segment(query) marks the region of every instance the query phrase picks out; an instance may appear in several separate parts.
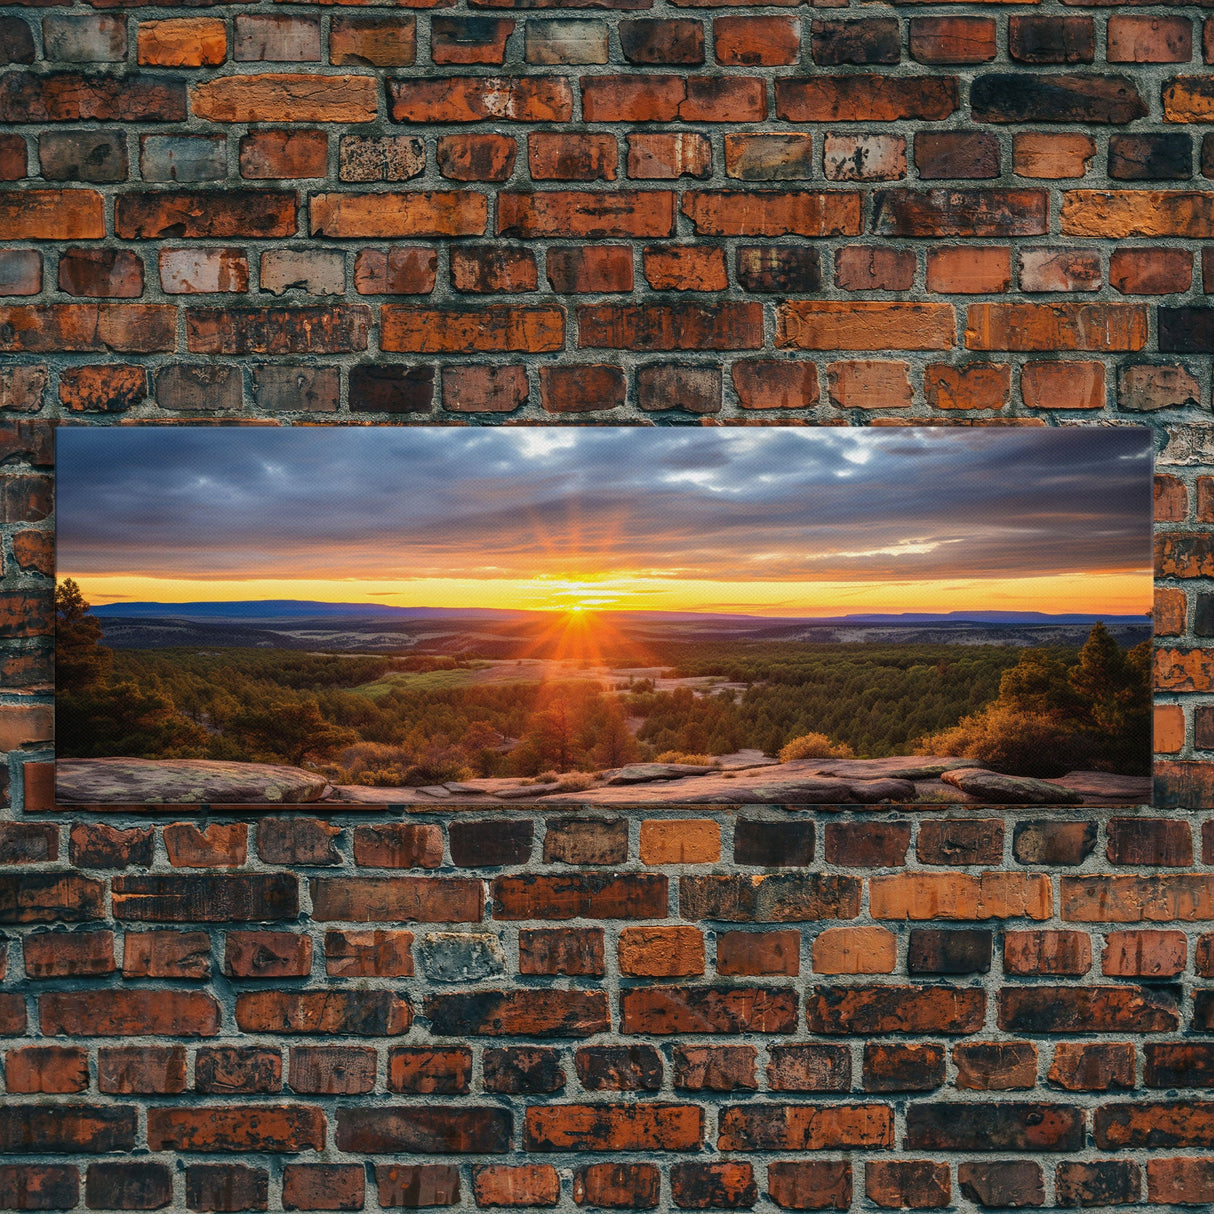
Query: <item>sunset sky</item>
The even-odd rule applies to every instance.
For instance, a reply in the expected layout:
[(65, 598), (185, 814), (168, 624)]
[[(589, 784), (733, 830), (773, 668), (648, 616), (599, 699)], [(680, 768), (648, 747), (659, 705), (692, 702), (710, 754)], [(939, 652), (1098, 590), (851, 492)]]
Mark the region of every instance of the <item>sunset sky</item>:
[(694, 610), (792, 616), (980, 610), (1141, 614), (1151, 608), (1151, 440), (1141, 428), (865, 428), (436, 427), (61, 427), (56, 434), (58, 577), (74, 577), (91, 603), (289, 598), (411, 606)]

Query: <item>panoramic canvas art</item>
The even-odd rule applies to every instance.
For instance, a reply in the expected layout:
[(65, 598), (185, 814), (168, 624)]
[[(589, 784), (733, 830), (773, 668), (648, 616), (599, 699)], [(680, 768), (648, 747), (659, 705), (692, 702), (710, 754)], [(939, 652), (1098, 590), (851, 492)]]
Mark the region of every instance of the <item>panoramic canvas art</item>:
[(458, 803), (879, 804), (885, 803), (1136, 804), (1150, 801), (1151, 434), (1142, 428), (171, 427), (61, 427), (57, 437), (56, 779), (62, 804)]

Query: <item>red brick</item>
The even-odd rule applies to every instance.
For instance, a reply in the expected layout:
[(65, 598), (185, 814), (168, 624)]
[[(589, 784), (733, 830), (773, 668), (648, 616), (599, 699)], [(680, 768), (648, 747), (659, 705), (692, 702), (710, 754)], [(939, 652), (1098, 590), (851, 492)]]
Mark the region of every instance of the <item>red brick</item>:
[(294, 1047), (290, 1049), (288, 1085), (297, 1093), (350, 1095), (370, 1092), (376, 1086), (377, 1052), (372, 1048), (327, 1046), (315, 1047)]
[(1186, 737), (1185, 730), (1185, 719), (1183, 709), (1178, 705), (1155, 705), (1153, 717), (1154, 747), (1155, 753), (1175, 754), (1183, 749)]
[(631, 249), (625, 246), (590, 246), (586, 247), (555, 247), (548, 250), (546, 260), (547, 278), (553, 290), (561, 294), (627, 292), (633, 290), (633, 262)]
[(800, 932), (786, 931), (759, 933), (728, 931), (717, 934), (716, 966), (718, 973), (726, 975), (758, 976), (770, 974), (797, 976), (800, 972)]
[(499, 245), (453, 247), (450, 256), (450, 269), (452, 284), (457, 291), (475, 293), (516, 293), (534, 290), (537, 284), (537, 270), (534, 254), (526, 248), (511, 248)]
[(1167, 819), (1112, 818), (1106, 828), (1108, 840), (1106, 855), (1111, 863), (1137, 866), (1188, 866), (1193, 864), (1193, 852), (1191, 832), (1188, 822)]
[(1102, 972), (1110, 976), (1156, 978), (1172, 977), (1182, 972), (1185, 966), (1187, 945), (1184, 935), (1179, 932), (1124, 931), (1107, 933), (1102, 961)]
[(816, 1092), (847, 1091), (851, 1085), (851, 1055), (847, 1046), (830, 1044), (811, 1044), (807, 1045), (773, 1045), (769, 1047), (770, 1061), (767, 1070), (768, 1087), (775, 1091)]
[(364, 1207), (365, 1173), (361, 1164), (287, 1164), (283, 1172), (282, 1202), (284, 1210), (360, 1210)]
[(312, 941), (308, 936), (286, 931), (230, 931), (226, 934), (224, 971), (232, 976), (254, 978), (305, 977), (311, 972), (312, 954)]
[(75, 412), (120, 412), (142, 403), (148, 397), (147, 370), (141, 366), (108, 363), (100, 365), (63, 368), (60, 374), (59, 396), (61, 403)]
[(893, 1112), (889, 1106), (881, 1104), (835, 1104), (829, 1105), (752, 1103), (747, 1105), (723, 1107), (720, 1114), (720, 1131), (717, 1146), (721, 1151), (812, 1150), (889, 1146), (893, 1144)]
[(325, 936), (326, 972), (333, 977), (362, 977), (377, 976), (390, 977), (411, 976), (414, 972), (411, 950), (414, 935), (410, 932), (377, 929), (364, 931), (327, 931)]
[(627, 133), (627, 176), (633, 179), (662, 180), (674, 180), (684, 176), (703, 178), (710, 174), (712, 162), (711, 146), (705, 135), (692, 132)]
[(389, 115), (395, 122), (436, 123), (498, 121), (567, 123), (572, 115), (572, 96), (569, 81), (555, 77), (469, 77), (458, 77), (388, 81)]
[(528, 136), (528, 169), (533, 180), (610, 181), (616, 179), (618, 156), (617, 140), (614, 135), (598, 133), (531, 132)]
[(708, 1162), (680, 1162), (672, 1165), (670, 1175), (672, 1197), (676, 1206), (685, 1209), (735, 1209), (752, 1207), (757, 1200), (758, 1192), (751, 1163), (731, 1161)]
[(859, 235), (862, 222), (860, 194), (852, 192), (794, 192), (717, 190), (713, 191), (689, 191), (684, 194), (680, 209), (691, 219), (697, 234), (707, 236), (768, 236), (799, 235), (804, 236)]
[(0, 350), (8, 352), (31, 351), (150, 353), (175, 349), (177, 309), (165, 304), (80, 304), (18, 305), (0, 307)]
[(1053, 180), (1083, 177), (1089, 162), (1096, 152), (1096, 141), (1089, 135), (1078, 133), (1019, 132), (1013, 136), (1013, 169), (1019, 177)]
[(1043, 234), (1048, 231), (1047, 196), (1045, 190), (1027, 190), (984, 188), (937, 188), (925, 190), (891, 188), (878, 194), (873, 231), (886, 236), (920, 236), (996, 238)]
[(671, 236), (674, 230), (674, 195), (667, 191), (640, 191), (619, 190), (610, 192), (582, 191), (535, 191), (527, 193), (502, 192), (498, 197), (497, 231), (499, 235), (529, 238), (548, 236), (606, 238), (649, 236), (658, 237)]
[(470, 1035), (513, 1036), (584, 1037), (605, 1031), (609, 1024), (606, 996), (600, 991), (569, 991), (547, 990), (543, 1000), (537, 1001), (528, 990), (498, 990), (429, 995), (425, 1002), (425, 1013), (431, 1022), (433, 1035), (466, 1037)]
[(999, 410), (1009, 402), (1011, 393), (1011, 368), (1006, 364), (995, 364), (982, 362), (955, 366), (944, 364), (929, 364), (924, 371), (924, 392), (928, 403), (932, 408), (949, 409)]
[(1110, 63), (1187, 63), (1192, 57), (1192, 26), (1188, 17), (1133, 16), (1115, 14), (1110, 17), (1107, 32), (1107, 58)]
[(661, 351), (681, 349), (718, 350), (760, 348), (763, 341), (762, 307), (758, 303), (724, 303), (624, 304), (582, 305), (578, 307), (578, 343), (581, 348), (602, 348)]
[(169, 236), (189, 239), (231, 236), (250, 237), (295, 236), (297, 201), (294, 192), (242, 189), (221, 191), (136, 191), (119, 195), (115, 205), (115, 235), (124, 240), (137, 240)]
[(464, 309), (436, 309), (408, 305), (386, 304), (381, 310), (380, 346), (383, 350), (427, 353), (508, 351), (543, 352), (561, 350), (564, 340), (564, 312), (558, 307), (526, 307), (506, 304)]
[(661, 1179), (657, 1167), (651, 1163), (606, 1163), (582, 1166), (575, 1171), (573, 1182), (573, 1196), (576, 1203), (599, 1208), (632, 1209), (653, 1209), (658, 1205)]
[(523, 929), (519, 932), (519, 958), (520, 974), (557, 974), (602, 976), (604, 972), (604, 934), (601, 928)]
[(646, 65), (677, 64), (701, 64), (705, 58), (703, 25), (697, 20), (628, 20), (620, 20), (618, 30), (623, 57), (630, 63)]
[(957, 131), (941, 132), (920, 131), (914, 136), (914, 161), (920, 180), (957, 179), (990, 179), (1000, 177), (1000, 156), (998, 139), (988, 132)]
[(883, 1044), (869, 1043), (864, 1046), (862, 1075), (864, 1091), (869, 1092), (911, 1092), (931, 1091), (944, 1085), (946, 1058), (943, 1046), (932, 1043), (912, 1044)]
[(790, 122), (879, 122), (909, 119), (939, 120), (946, 118), (959, 107), (958, 84), (956, 78), (925, 76), (901, 77), (857, 73), (848, 75), (824, 75), (776, 80), (776, 109), (778, 117)]
[(846, 291), (869, 290), (906, 291), (911, 289), (915, 278), (916, 260), (914, 254), (907, 250), (888, 249), (882, 246), (864, 246), (850, 245), (837, 251), (835, 259), (835, 284)]
[(549, 412), (559, 413), (595, 411), (617, 408), (625, 403), (626, 386), (623, 370), (615, 365), (591, 365), (543, 366), (539, 368), (541, 401), (542, 407)]
[(90, 1036), (164, 1035), (169, 1036), (215, 1036), (219, 1031), (220, 1009), (213, 997), (203, 992), (164, 990), (109, 989), (86, 991), (58, 991), (39, 995), (39, 1012), (43, 1035)]
[(736, 1089), (753, 1089), (757, 1088), (756, 1071), (756, 1052), (754, 1046), (688, 1046), (676, 1044), (673, 1048), (674, 1072), (674, 1087), (679, 1090), (731, 1092)]
[(436, 285), (437, 251), (432, 248), (417, 248), (406, 246), (395, 246), (385, 250), (377, 249), (363, 249), (356, 255), (354, 270), (354, 285), (357, 292), (364, 295), (385, 294), (429, 294)]
[(818, 350), (928, 350), (949, 349), (955, 345), (955, 319), (952, 307), (946, 304), (873, 301), (793, 301), (777, 305), (776, 347)]
[(1166, 988), (1111, 986), (1097, 987), (1020, 986), (1005, 988), (998, 993), (999, 1027), (1016, 1032), (1174, 1032), (1179, 1026), (1175, 994)]
[(431, 57), (435, 64), (500, 64), (504, 62), (507, 42), (515, 27), (515, 21), (507, 19), (444, 17), (435, 16), (431, 20)]
[(325, 1120), (321, 1109), (303, 1105), (251, 1105), (217, 1106), (194, 1105), (189, 1107), (157, 1107), (148, 1109), (148, 1146), (153, 1151), (170, 1150), (220, 1152), (245, 1151), (295, 1153), (311, 1148), (320, 1149), (325, 1146)]
[(586, 1090), (623, 1091), (655, 1091), (661, 1089), (663, 1077), (663, 1061), (656, 1048), (649, 1045), (629, 1045), (625, 1046), (599, 1046), (578, 1048), (575, 1053), (575, 1065), (579, 1081)]
[(435, 192), (352, 194), (323, 193), (312, 195), (308, 202), (312, 236), (390, 238), (484, 235), (487, 218), (487, 203), (485, 197), (472, 191), (433, 191)]
[(474, 1167), (472, 1176), (474, 1197), (478, 1208), (553, 1206), (559, 1203), (561, 1189), (559, 1175), (554, 1167), (544, 1164), (526, 1164), (515, 1166), (499, 1164)]
[(180, 123), (186, 120), (186, 90), (183, 82), (133, 73), (120, 75), (93, 75), (71, 71), (55, 71), (40, 75), (20, 71), (7, 73), (0, 80), (0, 122), (32, 123), (81, 121), (150, 122)]
[(460, 1198), (460, 1173), (456, 1166), (444, 1164), (416, 1164), (412, 1165), (376, 1165), (375, 1172), (378, 1197), (381, 1205), (388, 1208), (399, 1206), (412, 1207), (449, 1206), (458, 1205)]
[(704, 1134), (704, 1110), (696, 1106), (673, 1104), (634, 1103), (624, 1104), (597, 1103), (592, 1105), (556, 1104), (527, 1107), (523, 1146), (530, 1151), (627, 1151), (694, 1150), (702, 1145)]
[(919, 860), (924, 864), (945, 865), (998, 864), (1003, 857), (1004, 829), (1002, 819), (940, 819), (924, 821), (920, 826), (916, 849)]
[(1133, 1088), (1135, 1084), (1135, 1049), (1131, 1043), (1076, 1043), (1062, 1042), (1055, 1047), (1054, 1058), (1048, 1075), (1049, 1083), (1070, 1091), (1102, 1091)]
[(1154, 516), (1156, 522), (1184, 522), (1187, 516), (1187, 490), (1184, 483), (1169, 475), (1160, 474), (1155, 477), (1154, 490)]
[(471, 1153), (504, 1153), (509, 1147), (512, 1118), (510, 1112), (498, 1107), (427, 1105), (354, 1106), (338, 1107), (335, 1141), (338, 1148), (346, 1152), (375, 1154), (430, 1153), (454, 1154)]
[(318, 92), (314, 86), (314, 77), (304, 74), (277, 73), (273, 74), (214, 77), (193, 86), (191, 99), (194, 115), (214, 122), (242, 123), (271, 122), (320, 122), (353, 123), (374, 121), (377, 115), (375, 78), (363, 75), (326, 76), (326, 88)]
[(774, 1161), (768, 1165), (768, 1188), (772, 1201), (781, 1208), (799, 1210), (816, 1210), (823, 1209), (846, 1210), (851, 1209), (852, 1189), (851, 1164), (845, 1161), (816, 1161)]
[(388, 67), (413, 65), (416, 55), (416, 23), (415, 18), (394, 14), (390, 17), (368, 17), (342, 14), (332, 17), (329, 38), (329, 61), (335, 65)]
[[(1195, 1205), (1214, 1202), (1214, 1161), (1209, 1158), (1154, 1158), (1147, 1161), (1147, 1199), (1153, 1203)], [(1140, 1193), (1136, 1184), (1129, 1200), (1137, 1200)]]
[(1026, 363), (1020, 374), (1020, 392), (1024, 402), (1030, 409), (1103, 409), (1105, 404), (1105, 369), (1103, 363)]
[(796, 1031), (796, 993), (789, 988), (710, 987), (672, 987), (629, 988), (620, 994), (621, 1031), (626, 1034), (721, 1033), (761, 1032), (766, 1033), (784, 1033)]
[(883, 973), (893, 972), (896, 963), (897, 947), (896, 937), (886, 929), (879, 926), (827, 928), (815, 937), (812, 948), (813, 972), (830, 974)]
[(442, 176), (451, 180), (464, 181), (505, 181), (512, 173), (517, 153), (517, 145), (514, 139), (498, 134), (441, 135), (436, 144), (437, 165)]
[(88, 1051), (78, 1047), (50, 1046), (28, 1046), (8, 1051), (5, 1057), (4, 1069), (6, 1090), (10, 1093), (42, 1093), (53, 1094), (85, 1092), (89, 1084)]
[(79, 1201), (79, 1179), (77, 1166), (71, 1165), (50, 1165), (22, 1163), (0, 1165), (0, 1206), (7, 1209), (70, 1209)]
[(431, 824), (390, 823), (383, 825), (357, 826), (352, 840), (356, 865), (380, 868), (409, 868), (418, 867), (430, 869), (441, 866), (443, 855), (443, 839), (441, 827)]
[(106, 930), (68, 931), (33, 932), (25, 937), (23, 943), (24, 969), (29, 978), (83, 977), (112, 973), (116, 968), (113, 932)]
[(996, 23), (992, 18), (975, 16), (954, 17), (913, 17), (909, 24), (909, 47), (911, 55), (917, 62), (929, 64), (976, 64), (989, 62), (996, 57)]
[(795, 64), (800, 57), (800, 23), (798, 18), (781, 16), (761, 17), (715, 17), (712, 24), (716, 62), (726, 66), (765, 66)]
[(249, 1210), (266, 1210), (268, 1202), (268, 1174), (267, 1170), (232, 1164), (189, 1165), (185, 1169), (186, 1204), (190, 1210), (231, 1212)]
[(784, 408), (812, 408), (820, 402), (817, 369), (814, 363), (764, 360), (746, 360), (733, 363), (731, 376), (741, 407), (753, 409)]
[(214, 18), (185, 18), (139, 21), (137, 40), (137, 59), (140, 65), (171, 67), (191, 67), (216, 66), (224, 62), (227, 52), (226, 23)]
[(472, 1051), (464, 1047), (452, 1048), (399, 1047), (390, 1050), (388, 1060), (388, 1090), (395, 1092), (410, 1092), (420, 1094), (463, 1094), (469, 1092), (472, 1073)]
[(677, 120), (695, 122), (755, 122), (766, 118), (766, 96), (762, 79), (744, 76), (718, 77), (659, 75), (620, 75), (582, 78), (583, 119), (588, 122), (667, 122)]
[(920, 1160), (869, 1160), (865, 1165), (865, 1196), (880, 1208), (901, 1209), (933, 1209), (951, 1205), (951, 1187), (949, 1164)]
[(887, 360), (838, 361), (827, 365), (828, 395), (832, 406), (839, 409), (862, 408), (894, 408), (909, 407), (912, 403), (912, 390), (909, 378), (909, 365), (901, 361)]
[(282, 1060), (278, 1050), (270, 1049), (226, 1047), (204, 1047), (197, 1050), (195, 1066), (195, 1089), (205, 1093), (272, 1093), (281, 1090)]
[(621, 931), (618, 950), (620, 972), (631, 976), (654, 977), (682, 976), (701, 974), (705, 971), (705, 956), (703, 935), (698, 928), (687, 926), (628, 927)]
[(1192, 284), (1193, 264), (1190, 250), (1165, 248), (1121, 248), (1113, 250), (1110, 260), (1109, 284), (1123, 294), (1168, 294), (1188, 291)]
[(412, 1011), (408, 1002), (387, 990), (327, 990), (305, 991), (260, 990), (237, 995), (235, 1011), (237, 1025), (246, 1032), (262, 1032), (391, 1036), (406, 1032), (412, 1021)]
[(204, 979), (210, 976), (210, 937), (204, 932), (165, 931), (126, 932), (124, 938), (123, 975), (127, 977)]
[(977, 350), (1058, 351), (1071, 350), (1101, 352), (1142, 350), (1146, 342), (1146, 310), (1140, 305), (1125, 304), (1077, 303), (1036, 304), (1019, 303), (986, 303), (969, 305), (965, 338), (967, 348)]
[(971, 1090), (997, 1090), (1030, 1089), (1036, 1086), (1037, 1068), (1037, 1049), (1031, 1042), (968, 1042), (954, 1046), (952, 1053), (957, 1070), (956, 1087)]
[(726, 290), (728, 283), (724, 250), (696, 245), (650, 246), (644, 250), (644, 273), (649, 285), (656, 290), (682, 290), (715, 291)]
[(526, 368), (521, 366), (463, 366), (444, 368), (442, 374), (442, 407), (450, 411), (479, 413), (511, 411), (526, 403), (529, 395)]
[(1017, 15), (1009, 18), (1009, 52), (1013, 60), (1034, 64), (1091, 63), (1094, 58), (1094, 24), (1091, 17), (1025, 16)]
[(965, 1034), (975, 1032), (981, 1027), (986, 1005), (985, 993), (980, 989), (963, 989), (885, 985), (879, 986), (824, 987), (810, 988), (807, 1001), (807, 1023), (812, 1032), (829, 1034), (852, 1033), (936, 1033)]
[(927, 286), (930, 291), (955, 294), (986, 294), (1006, 291), (1011, 282), (1010, 251), (1007, 247), (956, 246), (929, 250), (927, 258)]
[(237, 867), (245, 862), (247, 855), (247, 825), (243, 823), (228, 823), (212, 822), (203, 830), (191, 823), (176, 823), (164, 826), (163, 835), (170, 862), (173, 866), (194, 867)]

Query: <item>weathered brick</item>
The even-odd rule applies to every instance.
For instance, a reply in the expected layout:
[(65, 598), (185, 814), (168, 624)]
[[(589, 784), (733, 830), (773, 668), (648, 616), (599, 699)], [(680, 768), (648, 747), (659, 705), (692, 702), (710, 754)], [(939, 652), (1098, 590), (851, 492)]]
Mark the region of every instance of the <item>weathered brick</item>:
[(684, 176), (703, 178), (710, 174), (712, 162), (711, 146), (705, 135), (692, 132), (654, 132), (650, 133), (630, 133), (626, 134), (627, 150), (626, 172), (630, 179), (674, 180)]
[(460, 181), (504, 181), (511, 175), (517, 154), (517, 145), (514, 139), (499, 134), (440, 135), (436, 145), (436, 158), (439, 171), (445, 178)]
[(862, 1081), (865, 1092), (933, 1091), (943, 1085), (945, 1079), (946, 1059), (943, 1047), (933, 1043), (902, 1044), (888, 1043), (867, 1043), (863, 1052)]
[(12, 72), (0, 76), (0, 122), (50, 122), (99, 121), (180, 123), (186, 119), (186, 90), (183, 82), (134, 73), (119, 75), (91, 75), (68, 71), (53, 71), (43, 74)]
[(353, 281), (356, 292), (364, 295), (387, 294), (429, 294), (436, 286), (437, 252), (434, 248), (417, 248), (406, 246), (394, 246), (387, 249), (363, 249), (355, 257)]
[(216, 66), (224, 62), (227, 52), (226, 24), (220, 19), (183, 17), (139, 22), (137, 36), (137, 59), (140, 65), (171, 67), (192, 67)]
[(388, 1208), (400, 1206), (413, 1208), (458, 1205), (460, 1198), (460, 1175), (458, 1167), (444, 1164), (410, 1164), (406, 1165), (376, 1165), (375, 1170), (378, 1197), (381, 1205)]
[(871, 1160), (865, 1163), (865, 1194), (869, 1201), (882, 1208), (903, 1209), (927, 1209), (942, 1208), (952, 1203), (950, 1170), (947, 1164), (923, 1160)]
[(106, 930), (37, 932), (26, 936), (23, 942), (24, 971), (31, 978), (84, 977), (112, 973), (116, 969), (113, 932)]
[(226, 973), (238, 977), (263, 978), (290, 977), (305, 977), (310, 973), (312, 960), (312, 940), (306, 936), (286, 931), (229, 931), (226, 936), (224, 968)]
[(991, 17), (967, 16), (953, 17), (912, 17), (909, 23), (909, 49), (912, 57), (921, 64), (977, 64), (992, 61), (996, 56), (996, 23)]
[(791, 122), (876, 122), (903, 119), (942, 120), (959, 108), (957, 78), (922, 75), (904, 77), (858, 73), (848, 75), (823, 75), (776, 80), (776, 109), (778, 117)]
[(414, 18), (393, 13), (391, 17), (347, 15), (341, 14), (332, 16), (329, 35), (329, 61), (335, 65), (387, 67), (413, 65), (416, 55), (416, 22)]
[[(525, 28), (524, 57), (528, 64), (602, 64), (608, 62), (609, 46), (608, 27), (605, 21), (574, 19), (528, 20)], [(622, 50), (628, 56), (628, 28), (631, 23), (622, 20), (619, 27)]]
[(282, 1202), (284, 1210), (362, 1210), (365, 1198), (365, 1175), (363, 1167), (356, 1164), (287, 1164), (283, 1172)]
[(1056, 1174), (1056, 1193), (1059, 1204), (1070, 1206), (1097, 1206), (1138, 1202), (1142, 1184), (1140, 1165), (1130, 1160), (1096, 1160), (1091, 1162), (1067, 1162), (1059, 1164)]
[(774, 1161), (768, 1165), (768, 1192), (774, 1203), (784, 1209), (805, 1210), (833, 1209), (846, 1210), (851, 1208), (852, 1190), (851, 1164), (845, 1161)]
[(560, 1201), (560, 1179), (556, 1169), (550, 1165), (536, 1164), (523, 1164), (518, 1166), (500, 1165), (477, 1166), (473, 1171), (473, 1192), (477, 1207), (554, 1206)]
[(1084, 1043), (1062, 1042), (1055, 1047), (1053, 1062), (1047, 1076), (1051, 1084), (1072, 1091), (1102, 1091), (1133, 1088), (1135, 1084), (1135, 1049), (1131, 1043)]
[(269, 1174), (266, 1170), (235, 1164), (206, 1164), (186, 1166), (185, 1171), (186, 1204), (190, 1210), (203, 1211), (231, 1212), (249, 1210), (266, 1210), (268, 1205)]
[(604, 972), (604, 939), (602, 929), (567, 928), (563, 929), (519, 929), (519, 958), (520, 972), (524, 974), (557, 974), (602, 976)]
[(1082, 1145), (1084, 1121), (1082, 1111), (1072, 1106), (1028, 1102), (966, 1103), (939, 1102), (911, 1105), (907, 1111), (906, 1147), (913, 1149), (973, 1151), (1006, 1150), (1075, 1152)]
[(383, 350), (421, 353), (511, 351), (540, 353), (562, 349), (566, 314), (559, 307), (505, 304), (461, 309), (436, 309), (410, 305), (388, 304), (381, 309), (380, 345)]
[(1000, 1027), (1015, 1032), (1150, 1032), (1173, 1031), (1179, 1026), (1176, 991), (1165, 987), (1026, 987), (1005, 988), (998, 995)]
[(431, 57), (436, 64), (500, 64), (504, 61), (508, 39), (516, 26), (514, 20), (479, 17), (459, 18), (434, 16), (431, 21)]
[(826, 1106), (753, 1103), (748, 1105), (723, 1107), (720, 1114), (720, 1132), (717, 1145), (721, 1151), (816, 1150), (861, 1147), (890, 1146), (893, 1142), (893, 1110), (884, 1104), (837, 1104)]
[(429, 1153), (504, 1153), (509, 1147), (512, 1118), (507, 1110), (495, 1107), (381, 1106), (339, 1107), (336, 1118), (335, 1144), (342, 1150), (368, 1154)]
[(608, 365), (580, 364), (568, 366), (544, 366), (539, 369), (541, 404), (545, 410), (552, 413), (580, 412), (613, 409), (625, 404), (626, 386), (622, 368)]
[(969, 1034), (981, 1028), (986, 1005), (985, 992), (980, 989), (956, 989), (944, 987), (914, 987), (890, 985), (812, 987), (807, 994), (807, 1022), (812, 1032), (830, 1034), (867, 1033), (871, 1034), (914, 1033)]
[(852, 360), (827, 364), (827, 384), (830, 403), (837, 409), (864, 408), (905, 408), (912, 404), (912, 390), (909, 378), (909, 363), (893, 360)]
[(704, 973), (705, 968), (705, 955), (703, 935), (698, 928), (676, 926), (626, 927), (620, 934), (618, 953), (620, 972), (631, 976), (652, 977), (685, 976)]

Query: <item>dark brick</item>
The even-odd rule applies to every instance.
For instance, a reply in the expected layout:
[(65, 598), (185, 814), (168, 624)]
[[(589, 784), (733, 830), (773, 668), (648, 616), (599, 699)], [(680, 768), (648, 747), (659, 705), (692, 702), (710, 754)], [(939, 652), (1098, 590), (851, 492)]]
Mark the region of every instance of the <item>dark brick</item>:
[(1168, 180), (1187, 179), (1192, 175), (1193, 167), (1191, 138), (1187, 133), (1163, 134), (1115, 134), (1110, 138), (1108, 168), (1109, 177), (1122, 180)]
[(170, 1204), (173, 1195), (172, 1172), (163, 1164), (128, 1160), (121, 1163), (91, 1163), (86, 1172), (85, 1201), (91, 1209), (145, 1210), (162, 1208)]
[(484, 1087), (487, 1092), (515, 1094), (533, 1094), (559, 1091), (566, 1085), (566, 1074), (560, 1064), (561, 1058), (558, 1050), (545, 1048), (517, 1048), (485, 1049), (482, 1062)]
[(736, 864), (770, 867), (807, 867), (814, 859), (814, 823), (799, 821), (772, 821), (743, 817), (736, 822), (734, 830), (734, 860)]
[(746, 290), (757, 293), (790, 294), (807, 294), (817, 292), (822, 286), (819, 252), (807, 245), (797, 245), (739, 246), (736, 253), (736, 268), (739, 285)]
[(911, 1149), (973, 1151), (1009, 1150), (1076, 1152), (1084, 1145), (1084, 1118), (1082, 1109), (1066, 1105), (1023, 1102), (969, 1103), (942, 1102), (926, 1104), (913, 1104), (907, 1109), (905, 1146)]
[(269, 1180), (267, 1170), (235, 1164), (201, 1164), (188, 1166), (185, 1170), (186, 1204), (190, 1210), (224, 1213), (251, 1210), (263, 1210), (267, 1208)]
[(624, 1046), (599, 1046), (579, 1048), (575, 1054), (575, 1065), (579, 1081), (586, 1090), (612, 1090), (625, 1091), (658, 1090), (662, 1085), (663, 1067), (661, 1057), (656, 1049), (649, 1045), (628, 1045)]
[(353, 412), (428, 413), (432, 410), (434, 391), (434, 368), (430, 366), (411, 367), (392, 364), (363, 364), (351, 368), (349, 375), (349, 407)]
[(1006, 123), (1042, 122), (1049, 123), (1088, 123), (1121, 125), (1146, 116), (1148, 111), (1134, 81), (1126, 76), (1089, 74), (1075, 75), (989, 73), (976, 77), (971, 89), (971, 110), (974, 120), (981, 122)]
[(1024, 821), (1016, 824), (1013, 836), (1013, 852), (1017, 861), (1022, 864), (1053, 866), (1064, 865), (1078, 865), (1091, 854), (1096, 842), (1096, 822), (1088, 820), (1063, 822), (1053, 821)]
[(832, 66), (856, 64), (897, 64), (900, 58), (900, 40), (899, 22), (895, 17), (863, 20), (814, 20), (811, 25), (811, 45), (814, 62), (820, 66)]
[(988, 973), (991, 965), (992, 951), (992, 932), (979, 929), (944, 930), (917, 928), (911, 930), (908, 941), (907, 968), (910, 974), (959, 974)]
[(942, 1086), (945, 1080), (946, 1057), (942, 1046), (935, 1044), (871, 1044), (865, 1044), (863, 1059), (863, 1089), (871, 1092), (930, 1091)]
[(524, 864), (530, 856), (533, 830), (532, 823), (527, 820), (496, 819), (470, 822), (463, 821), (452, 822), (447, 830), (453, 864), (462, 867), (480, 867)]
[(1090, 17), (1062, 17), (1012, 16), (1009, 20), (1009, 51), (1012, 58), (1021, 62), (1037, 64), (1092, 63), (1095, 56), (1094, 22)]

